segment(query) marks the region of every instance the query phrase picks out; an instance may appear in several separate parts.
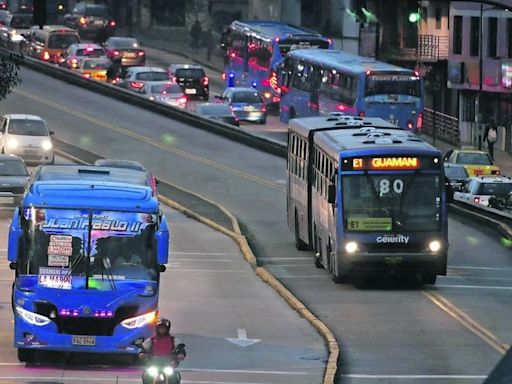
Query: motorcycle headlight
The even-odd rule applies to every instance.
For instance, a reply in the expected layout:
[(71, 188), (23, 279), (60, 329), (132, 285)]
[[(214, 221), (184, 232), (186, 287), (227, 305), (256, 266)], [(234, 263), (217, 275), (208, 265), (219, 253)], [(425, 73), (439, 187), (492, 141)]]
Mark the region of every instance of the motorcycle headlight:
[(170, 366), (165, 366), (163, 370), (164, 374), (168, 376), (172, 376), (174, 373), (174, 369)]
[(43, 150), (47, 151), (51, 150), (53, 146), (51, 141), (49, 140), (44, 140), (41, 145), (41, 146)]
[(46, 317), (29, 311), (19, 306), (16, 306), (16, 313), (27, 322), (34, 325), (43, 326), (47, 324), (51, 321), (50, 319)]
[(18, 141), (14, 138), (10, 138), (7, 142), (7, 147), (11, 149), (16, 149), (19, 145)]
[(155, 366), (150, 366), (147, 371), (150, 376), (154, 378), (155, 377), (157, 376), (159, 372), (158, 373), (158, 368)]
[(129, 329), (139, 328), (152, 323), (155, 321), (157, 312), (153, 311), (142, 315), (127, 319), (121, 322), (121, 325)]

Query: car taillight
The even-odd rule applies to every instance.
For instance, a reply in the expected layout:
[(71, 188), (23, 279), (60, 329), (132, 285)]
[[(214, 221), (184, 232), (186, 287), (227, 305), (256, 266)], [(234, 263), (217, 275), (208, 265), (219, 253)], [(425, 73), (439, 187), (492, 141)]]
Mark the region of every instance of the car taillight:
[(115, 56), (119, 56), (120, 54), (120, 52), (116, 50), (115, 50), (111, 53)]
[(111, 20), (109, 24), (111, 28), (112, 27), (115, 27), (116, 26), (116, 22), (113, 20)]
[(83, 77), (88, 79), (89, 78), (91, 77), (91, 74), (89, 73), (83, 73)]
[(79, 20), (79, 22), (82, 26), (83, 25), (87, 24), (87, 19), (86, 21), (85, 17), (81, 17)]
[(480, 202), (480, 198), (478, 197), (474, 197), (474, 203), (479, 204)]
[(269, 80), (269, 83), (272, 89), (276, 90), (274, 91), (279, 91), (280, 89), (279, 87), (277, 73), (273, 71)]
[(314, 111), (318, 111), (319, 109), (319, 104), (317, 102), (309, 101), (308, 104), (309, 108)]
[(78, 65), (78, 60), (75, 58), (73, 58), (70, 63), (71, 63), (71, 67), (74, 68), (76, 68)]
[(139, 51), (138, 54), (139, 57), (141, 57), (145, 55), (145, 52), (143, 51)]
[(337, 110), (343, 112), (347, 110), (347, 106), (344, 104), (338, 104), (336, 107)]
[(50, 60), (50, 56), (48, 52), (46, 51), (45, 50), (42, 56), (42, 60), (46, 61)]
[(366, 112), (362, 111), (360, 112), (359, 113), (360, 118), (361, 117), (365, 117), (365, 113)]
[(416, 128), (417, 127), (418, 132), (422, 131), (423, 117), (423, 113), (421, 112), (418, 113)]
[(177, 99), (178, 103), (183, 104), (187, 103), (187, 97), (183, 96), (181, 97), (180, 97)]
[(266, 106), (262, 106), (261, 109), (262, 112), (266, 112), (267, 110)]
[(491, 175), (498, 175), (498, 177), (501, 173), (500, 170), (491, 170)]
[(202, 78), (202, 83), (204, 86), (208, 85), (209, 81), (209, 78), (206, 76)]
[(221, 73), (221, 80), (226, 80), (226, 73), (222, 72), (224, 73)]
[(133, 88), (137, 88), (138, 89), (143, 87), (144, 85), (144, 83), (142, 82), (133, 81), (129, 83)]
[(409, 121), (408, 119), (407, 124), (406, 126), (408, 130), (412, 130), (414, 127), (414, 125), (412, 121), (410, 119)]
[(280, 101), (280, 97), (278, 96), (274, 96), (272, 99), (273, 102), (275, 103), (279, 103)]

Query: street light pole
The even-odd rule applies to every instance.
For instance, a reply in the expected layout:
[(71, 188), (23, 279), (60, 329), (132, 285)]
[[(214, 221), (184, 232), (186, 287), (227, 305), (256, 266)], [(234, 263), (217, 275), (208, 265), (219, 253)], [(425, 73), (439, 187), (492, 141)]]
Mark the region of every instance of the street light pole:
[(478, 148), (480, 151), (482, 148), (482, 130), (481, 111), (481, 107), (480, 105), (482, 97), (483, 73), (483, 51), (482, 53), (483, 45), (483, 3), (480, 3), (480, 20), (479, 43), (479, 86), (477, 98), (475, 108), (475, 120), (477, 124)]

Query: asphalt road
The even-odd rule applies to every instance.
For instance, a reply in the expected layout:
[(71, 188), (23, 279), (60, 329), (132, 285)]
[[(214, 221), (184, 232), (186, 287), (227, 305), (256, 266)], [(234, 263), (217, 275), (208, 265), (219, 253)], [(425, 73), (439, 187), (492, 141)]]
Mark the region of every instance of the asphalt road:
[(285, 160), (226, 139), (94, 93), (88, 92), (25, 69), (21, 87), (0, 105), (0, 112), (24, 112), (42, 115), (60, 139), (79, 145), (103, 156), (129, 158), (142, 162), (159, 177), (204, 195), (224, 205), (236, 215), (249, 232), (249, 238), (259, 259), (274, 273), (334, 331), (342, 347), (341, 375), (346, 383), (480, 383), (498, 361), (512, 338), (512, 331), (509, 325), (512, 312), (512, 267), (511, 252), (495, 236), (471, 225), (467, 220), (450, 219), (449, 277), (439, 279), (437, 286), (420, 288), (399, 282), (382, 281), (363, 286), (334, 285), (326, 272), (314, 268), (311, 253), (296, 251), (286, 224), (285, 185)]
[[(171, 319), (176, 336), (187, 345), (188, 357), (180, 367), (184, 383), (273, 383), (278, 384), (290, 382), (308, 384), (321, 382), (327, 352), (322, 339), (308, 323), (286, 305), (276, 293), (259, 279), (244, 260), (238, 247), (230, 238), (176, 212), (165, 208), (172, 235), (170, 262), (167, 270), (162, 276), (160, 292), (160, 314)], [(80, 355), (66, 361), (65, 356), (46, 355), (42, 354), (39, 365), (27, 367), (17, 362), (16, 353), (12, 343), (12, 313), (10, 303), (10, 291), (13, 275), (6, 260), (6, 244), (9, 219), (0, 219), (1, 236), (0, 241), (0, 287), (0, 322), (6, 325), (0, 331), (0, 383), (62, 383), (117, 382), (121, 383), (140, 382), (141, 367), (133, 366), (125, 359)], [(249, 340), (235, 340), (231, 343), (228, 338), (239, 339), (239, 331), (242, 339), (246, 336)]]

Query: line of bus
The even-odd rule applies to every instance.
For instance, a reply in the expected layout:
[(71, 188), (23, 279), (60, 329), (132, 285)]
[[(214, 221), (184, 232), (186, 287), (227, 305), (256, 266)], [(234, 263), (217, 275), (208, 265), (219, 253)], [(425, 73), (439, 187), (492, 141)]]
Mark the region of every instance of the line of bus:
[(314, 250), (316, 266), (330, 270), (335, 282), (343, 282), (347, 277), (379, 273), (405, 273), (421, 280), (427, 284), (434, 284), (438, 275), (446, 275), (448, 242), (447, 231), (447, 202), (444, 187), (444, 171), (440, 152), (417, 136), (380, 119), (342, 116), (330, 116), (290, 119), (287, 167), (287, 211), (289, 227), (295, 235), (296, 248), (300, 250)]
[(422, 77), (415, 71), (378, 61), (373, 58), (358, 56), (341, 51), (316, 49), (317, 50), (297, 50), (289, 52), (279, 67), (279, 85), (281, 89), (280, 110), (280, 120), (287, 123), (290, 118), (324, 115), (334, 112), (340, 112), (354, 116), (379, 117), (405, 129), (418, 133), (422, 131), (424, 104), (424, 87)]
[(227, 87), (238, 86), (247, 86), (254, 87), (262, 93), (265, 103), (277, 105), (280, 100), (280, 90), (277, 80), (276, 67), (291, 50), (302, 48), (332, 48), (331, 40), (312, 30), (276, 21), (234, 21), (223, 34), (221, 44), (225, 51), (224, 65), (225, 69), (224, 74)]

